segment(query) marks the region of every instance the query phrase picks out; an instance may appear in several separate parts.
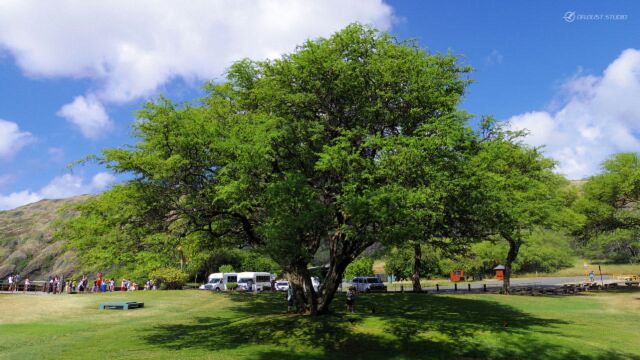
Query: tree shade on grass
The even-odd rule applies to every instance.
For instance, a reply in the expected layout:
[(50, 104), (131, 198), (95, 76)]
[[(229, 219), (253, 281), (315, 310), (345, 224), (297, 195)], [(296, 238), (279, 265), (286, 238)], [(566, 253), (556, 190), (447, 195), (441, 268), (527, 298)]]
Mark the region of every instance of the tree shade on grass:
[[(331, 315), (320, 318), (285, 314), (286, 305), (281, 294), (215, 294), (192, 291), (158, 291), (121, 294), (69, 296), (0, 295), (4, 311), (0, 312), (0, 358), (79, 359), (149, 358), (170, 359), (200, 358), (211, 359), (320, 359), (324, 358), (377, 359), (465, 358), (522, 359), (640, 359), (640, 345), (637, 341), (637, 324), (640, 319), (640, 292), (607, 293), (565, 297), (543, 297), (484, 295), (442, 296), (413, 294), (396, 295), (386, 294), (359, 296), (356, 300), (356, 315), (346, 314), (342, 306), (344, 298), (340, 295)], [(135, 300), (145, 302), (145, 308), (134, 312), (100, 312), (96, 305), (102, 301)], [(54, 317), (51, 309), (59, 310)]]

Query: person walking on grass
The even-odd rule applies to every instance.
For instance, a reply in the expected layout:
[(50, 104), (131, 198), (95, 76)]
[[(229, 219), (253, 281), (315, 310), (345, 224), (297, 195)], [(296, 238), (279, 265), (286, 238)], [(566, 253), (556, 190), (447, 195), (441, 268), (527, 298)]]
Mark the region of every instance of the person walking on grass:
[(353, 287), (350, 287), (347, 293), (346, 300), (347, 308), (347, 312), (349, 312), (354, 313), (355, 297), (355, 292)]
[(27, 276), (24, 281), (24, 293), (26, 294), (29, 289), (30, 285), (30, 281), (28, 276)]
[(13, 283), (14, 279), (12, 274), (10, 274), (8, 278), (8, 287), (7, 291), (11, 292), (13, 288)]

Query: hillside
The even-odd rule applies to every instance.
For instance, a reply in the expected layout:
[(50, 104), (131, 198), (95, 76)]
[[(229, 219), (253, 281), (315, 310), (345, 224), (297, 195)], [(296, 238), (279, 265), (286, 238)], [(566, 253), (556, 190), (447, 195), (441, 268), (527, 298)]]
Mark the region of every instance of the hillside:
[(64, 241), (56, 241), (51, 238), (54, 221), (74, 215), (69, 211), (60, 211), (64, 205), (81, 202), (90, 197), (86, 195), (67, 199), (51, 200), (44, 200), (15, 209), (7, 211), (0, 211), (0, 279), (4, 280), (10, 272), (18, 272), (23, 276), (28, 275), (35, 279), (41, 279), (51, 274), (60, 274), (65, 275), (71, 273), (75, 269), (74, 253), (64, 249)]

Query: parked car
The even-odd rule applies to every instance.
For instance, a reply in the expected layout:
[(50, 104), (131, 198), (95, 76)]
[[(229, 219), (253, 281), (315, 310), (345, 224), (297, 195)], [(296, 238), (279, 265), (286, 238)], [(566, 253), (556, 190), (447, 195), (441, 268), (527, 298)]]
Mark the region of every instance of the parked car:
[(287, 291), (289, 287), (289, 282), (285, 280), (277, 280), (275, 284), (275, 289), (278, 291)]
[(358, 292), (363, 292), (367, 293), (372, 292), (386, 292), (387, 288), (379, 278), (373, 277), (357, 277), (352, 279), (352, 285), (354, 289)]

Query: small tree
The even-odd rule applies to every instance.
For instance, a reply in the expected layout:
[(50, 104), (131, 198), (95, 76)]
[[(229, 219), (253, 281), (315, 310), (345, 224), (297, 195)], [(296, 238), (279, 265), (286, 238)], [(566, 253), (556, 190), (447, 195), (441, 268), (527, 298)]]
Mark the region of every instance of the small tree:
[(355, 277), (360, 276), (369, 276), (373, 275), (373, 265), (374, 263), (373, 259), (366, 257), (362, 257), (351, 262), (345, 271), (345, 279), (350, 280)]
[(475, 166), (484, 183), (483, 190), (486, 196), (485, 215), (484, 221), (488, 229), (506, 242), (509, 246), (505, 262), (503, 292), (509, 293), (512, 267), (522, 245), (535, 229), (541, 226), (552, 226), (554, 218), (565, 210), (560, 190), (566, 180), (552, 171), (556, 163), (541, 154), (537, 149), (528, 147), (519, 141), (523, 133), (506, 131), (490, 123), (486, 123), (488, 136), (482, 144), (482, 148), (475, 160)]

